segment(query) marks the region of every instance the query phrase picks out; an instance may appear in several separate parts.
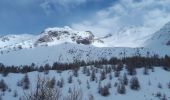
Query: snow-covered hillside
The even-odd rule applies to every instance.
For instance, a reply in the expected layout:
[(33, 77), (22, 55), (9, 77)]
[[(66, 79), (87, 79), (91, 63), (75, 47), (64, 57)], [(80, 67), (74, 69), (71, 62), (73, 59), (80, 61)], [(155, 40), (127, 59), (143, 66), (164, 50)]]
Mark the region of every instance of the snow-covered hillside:
[[(120, 58), (124, 56), (133, 56), (139, 54), (142, 56), (147, 56), (149, 52), (150, 55), (158, 54), (159, 56), (170, 55), (170, 23), (167, 23), (164, 27), (157, 32), (153, 34), (150, 39), (150, 35), (146, 37), (140, 38), (137, 40), (131, 40), (135, 42), (147, 40), (145, 43), (144, 47), (135, 48), (134, 49), (133, 44), (129, 44), (129, 47), (116, 47), (117, 45), (111, 43), (115, 43), (115, 41), (119, 41), (118, 44), (120, 44), (124, 42), (126, 42), (126, 38), (131, 37), (133, 37), (129, 34), (133, 33), (136, 38), (138, 33), (142, 32), (141, 31), (132, 27), (130, 30), (125, 29), (120, 31), (117, 36), (115, 36), (111, 34), (109, 34), (103, 37), (97, 37), (94, 35), (96, 34), (89, 31), (78, 31), (74, 30), (67, 26), (63, 28), (57, 28), (59, 27), (45, 29), (44, 31), (37, 35), (9, 35), (0, 37), (0, 62), (9, 65), (21, 65), (34, 63), (38, 65), (46, 64), (47, 63), (51, 64), (57, 61), (57, 62), (61, 62), (63, 63), (68, 62), (72, 62), (76, 60), (83, 60), (87, 61), (94, 60), (109, 59), (112, 57), (116, 57)], [(127, 34), (122, 34), (125, 33)]]
[(124, 56), (133, 56), (137, 54), (141, 54), (142, 56), (146, 56), (148, 51), (152, 55), (154, 55), (154, 52), (153, 52), (148, 49), (140, 48), (108, 47), (107, 46), (107, 42), (103, 42), (108, 38), (112, 37), (111, 35), (107, 35), (104, 37), (95, 37), (95, 35), (89, 31), (76, 31), (68, 27), (60, 28), (55, 27), (57, 28), (48, 28), (44, 30), (41, 34), (37, 35), (12, 35), (4, 36), (0, 38), (0, 42), (1, 46), (0, 51), (1, 51), (0, 56), (0, 62), (5, 64), (8, 65), (21, 65), (34, 63), (38, 65), (42, 65), (47, 63), (51, 64), (57, 61), (57, 62), (61, 62), (63, 63), (68, 62), (72, 62), (76, 60), (82, 60), (89, 61), (105, 59), (109, 59), (112, 57), (116, 57), (120, 58)]
[[(65, 63), (72, 62), (76, 60), (82, 60), (89, 61), (105, 59), (109, 59), (113, 57), (116, 57), (121, 58), (125, 56), (133, 56), (138, 55), (147, 56), (147, 54), (150, 50), (149, 49), (139, 48), (121, 48), (117, 47), (117, 48), (106, 47), (100, 48), (89, 45), (85, 45), (79, 44), (80, 45), (68, 43), (64, 43), (62, 44), (50, 46), (42, 46), (30, 49), (23, 49), (15, 51), (4, 51), (4, 53), (2, 54), (0, 54), (0, 61), (3, 63), (7, 65), (22, 65), (34, 63), (38, 65), (42, 65), (47, 64), (47, 63), (52, 64), (57, 61), (58, 62)], [(155, 54), (154, 52), (150, 52), (150, 55), (154, 55)]]
[(143, 44), (146, 40), (150, 38), (153, 33), (149, 33), (150, 31), (149, 29), (145, 28), (140, 28), (136, 26), (137, 27), (133, 26), (130, 27), (126, 26), (128, 27), (124, 27), (120, 29), (117, 33), (113, 33), (112, 36), (109, 37), (104, 39), (103, 40), (105, 44), (105, 48), (106, 46), (111, 47), (131, 47), (136, 48), (134, 47), (139, 47), (143, 46)]
[(170, 53), (170, 22), (166, 24), (161, 28), (161, 29), (152, 35), (152, 37), (145, 42), (145, 47), (150, 48), (152, 48), (152, 50), (160, 54), (165, 55), (165, 54), (169, 55)]
[(32, 35), (27, 34), (23, 34), (21, 35), (11, 35), (1, 36), (0, 39), (0, 51), (2, 49), (3, 50), (8, 48), (13, 49), (11, 48), (16, 46), (17, 47), (19, 45), (24, 45), (26, 43), (32, 42), (30, 41), (34, 39), (34, 36)]
[[(7, 76), (6, 77), (0, 76), (0, 79), (3, 79), (7, 86), (8, 87), (5, 92), (1, 92), (0, 91), (1, 95), (0, 97), (4, 100), (19, 100), (20, 97), (25, 96), (36, 89), (35, 87), (38, 75), (42, 77), (47, 77), (47, 79), (51, 79), (54, 78), (55, 80), (54, 87), (60, 87), (62, 93), (62, 97), (67, 96), (69, 96), (74, 87), (78, 90), (80, 89), (82, 91), (83, 99), (80, 100), (114, 100), (112, 99), (119, 100), (127, 100), (125, 99), (132, 100), (170, 100), (170, 92), (169, 94), (170, 88), (170, 79), (166, 76), (170, 76), (170, 73), (166, 71), (161, 68), (157, 67), (153, 70), (149, 70), (148, 75), (144, 75), (143, 72), (143, 68), (137, 69), (137, 75), (134, 77), (137, 77), (139, 81), (140, 87), (140, 89), (136, 90), (132, 90), (130, 87), (130, 82), (133, 76), (127, 75), (128, 80), (128, 84), (125, 88), (125, 93), (123, 94), (118, 93), (118, 88), (121, 79), (127, 71), (124, 69), (121, 71), (119, 77), (115, 77), (115, 72), (113, 71), (107, 74), (104, 80), (101, 80), (101, 71), (104, 69), (100, 69), (88, 66), (87, 68), (86, 66), (86, 70), (90, 70), (90, 74), (88, 76), (88, 71), (83, 71), (85, 67), (80, 69), (78, 72), (77, 76), (73, 73), (75, 72), (71, 70), (60, 72), (62, 73), (58, 73), (55, 71), (49, 71), (49, 74), (45, 74), (42, 72), (32, 72), (28, 73), (29, 82), (30, 84), (28, 89), (23, 89), (23, 86), (18, 83), (23, 80), (24, 74), (15, 74), (11, 73)], [(107, 96), (101, 96), (99, 92), (99, 85), (104, 86), (106, 85), (109, 86), (109, 95)], [(91, 79), (92, 75), (92, 71), (95, 71), (95, 79), (93, 82)], [(71, 81), (68, 81), (70, 78), (71, 75), (72, 77)], [(61, 86), (59, 82), (62, 82), (62, 86)], [(92, 95), (93, 99), (89, 99)], [(64, 99), (65, 100), (73, 100), (71, 99)], [(165, 99), (161, 99), (164, 97), (165, 95)], [(59, 99), (59, 100), (63, 100), (63, 99)], [(106, 68), (106, 66), (103, 67)]]

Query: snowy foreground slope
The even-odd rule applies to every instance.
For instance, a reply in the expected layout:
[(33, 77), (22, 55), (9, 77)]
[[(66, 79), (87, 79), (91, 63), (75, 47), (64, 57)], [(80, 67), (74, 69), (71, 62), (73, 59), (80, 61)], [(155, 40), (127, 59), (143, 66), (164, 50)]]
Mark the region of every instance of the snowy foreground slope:
[(93, 60), (110, 59), (112, 57), (116, 57), (120, 58), (125, 56), (133, 56), (137, 55), (146, 56), (149, 54), (151, 56), (156, 54), (157, 55), (162, 56), (166, 55), (170, 55), (170, 23), (167, 23), (165, 26), (151, 36), (151, 38), (147, 39), (143, 47), (133, 48), (132, 49), (130, 44), (129, 47), (112, 47), (113, 45), (111, 47), (111, 39), (114, 41), (115, 36), (113, 36), (109, 34), (103, 37), (96, 37), (92, 32), (88, 31), (77, 31), (72, 29), (68, 27), (60, 28), (48, 28), (44, 30), (41, 34), (37, 35), (25, 35), (27, 34), (19, 35), (9, 35), (0, 37), (0, 62), (5, 64), (8, 65), (21, 65), (34, 63), (38, 65), (42, 65), (47, 63), (51, 64), (57, 61), (57, 62), (61, 62), (63, 63), (68, 62), (72, 62), (76, 60), (82, 60), (86, 61)]
[[(25, 34), (21, 35), (9, 35), (0, 37), (0, 63), (1, 67), (0, 71), (2, 72), (0, 75), (0, 84), (0, 100), (17, 100), (21, 98), (21, 100), (29, 100), (27, 99), (23, 99), (20, 97), (28, 95), (30, 92), (34, 91), (38, 75), (42, 78), (46, 76), (48, 80), (55, 79), (55, 83), (53, 85), (61, 88), (62, 98), (68, 96), (72, 92), (72, 88), (81, 89), (84, 98), (79, 100), (127, 100), (170, 100), (170, 72), (164, 70), (164, 69), (168, 70), (169, 61), (167, 56), (166, 59), (158, 59), (164, 62), (160, 64), (164, 67), (153, 67), (149, 64), (160, 66), (159, 64), (153, 64), (152, 59), (155, 63), (159, 63), (154, 58), (150, 59), (142, 59), (134, 60), (135, 58), (131, 59), (125, 66), (121, 62), (116, 62), (117, 65), (103, 65), (103, 67), (97, 67), (97, 65), (85, 66), (79, 68), (78, 73), (74, 74), (76, 70), (67, 70), (60, 72), (61, 71), (48, 70), (48, 68), (41, 69), (40, 65), (50, 64), (51, 66), (54, 62), (67, 63), (71, 63), (75, 61), (83, 61), (87, 62), (94, 61), (101, 61), (104, 59), (108, 60), (113, 57), (120, 58), (136, 56), (138, 57), (142, 56), (147, 57), (155, 56), (153, 57), (161, 56), (170, 55), (170, 23), (167, 23), (165, 26), (155, 33), (148, 39), (145, 42), (141, 47), (137, 47), (133, 48), (129, 45), (129, 47), (117, 47), (112, 44), (112, 40), (116, 36), (109, 34), (103, 37), (96, 37), (92, 32), (88, 31), (77, 31), (72, 29), (68, 27), (60, 28), (48, 28), (44, 30), (41, 34), (35, 35), (29, 35)], [(30, 72), (29, 68), (25, 67), (17, 73), (10, 73), (15, 71), (11, 70), (8, 66), (15, 65), (15, 66), (26, 65), (31, 65), (33, 62), (40, 68), (36, 70), (30, 70), (34, 72)], [(134, 78), (138, 78), (140, 87), (135, 90), (131, 88), (131, 80)], [(25, 83), (23, 81), (24, 74), (21, 74), (21, 72), (28, 72), (29, 82), (30, 83), (29, 87), (25, 87)], [(122, 79), (126, 72), (128, 83), (125, 87), (122, 87)], [(136, 72), (137, 69), (137, 75), (128, 75), (127, 69)], [(138, 60), (144, 60), (139, 68), (135, 69)], [(109, 94), (107, 90), (105, 98), (101, 92), (106, 91), (105, 88), (109, 89)], [(124, 93), (118, 93), (118, 89), (124, 89)], [(123, 67), (123, 69), (118, 71), (116, 69), (119, 66)], [(91, 78), (92, 76), (96, 78), (92, 82)], [(147, 65), (145, 60), (149, 60), (148, 65)], [(73, 100), (71, 99), (58, 99), (61, 100)], [(98, 87), (102, 87), (100, 93)], [(133, 29), (127, 32), (134, 32)], [(14, 70), (20, 69), (17, 66)], [(128, 63), (133, 63), (134, 62), (136, 63), (133, 65)], [(73, 67), (77, 68), (75, 64)], [(45, 71), (43, 72), (36, 72), (38, 71)], [(89, 99), (89, 97), (93, 98), (95, 99)], [(8, 67), (4, 67), (3, 64), (6, 66)], [(145, 41), (141, 39), (140, 41)], [(146, 71), (145, 76), (144, 71)], [(95, 76), (92, 75), (95, 73)], [(125, 38), (121, 39), (124, 40)]]
[[(14, 74), (10, 73), (7, 77), (0, 76), (0, 79), (3, 79), (6, 84), (7, 84), (8, 88), (9, 89), (4, 92), (0, 92), (1, 94), (1, 98), (4, 100), (20, 100), (18, 99), (26, 94), (23, 93), (29, 93), (35, 89), (36, 82), (37, 78), (35, 78), (39, 75), (42, 77), (46, 77), (50, 78), (50, 79), (54, 77), (56, 81), (56, 87), (57, 85), (57, 81), (59, 81), (63, 78), (63, 86), (64, 87), (60, 88), (62, 93), (62, 97), (69, 95), (69, 88), (73, 89), (74, 87), (77, 89), (81, 89), (83, 96), (83, 100), (89, 100), (89, 96), (93, 96), (95, 98), (92, 100), (127, 100), (125, 99), (132, 100), (170, 100), (170, 87), (168, 89), (168, 84), (170, 85), (170, 80), (168, 76), (170, 76), (170, 73), (162, 69), (163, 68), (156, 67), (153, 71), (149, 70), (149, 74), (144, 76), (143, 72), (143, 68), (137, 69), (137, 73), (136, 77), (138, 78), (140, 86), (140, 90), (134, 90), (130, 89), (130, 80), (132, 76), (127, 75), (129, 82), (127, 86), (125, 86), (126, 91), (125, 94), (119, 94), (117, 91), (117, 86), (114, 84), (119, 84), (119, 81), (121, 77), (122, 76), (128, 72), (124, 69), (122, 70), (119, 77), (114, 77), (115, 72), (114, 74), (113, 70), (112, 72), (106, 75), (107, 76), (105, 80), (100, 81), (100, 70), (103, 70), (99, 68), (97, 73), (96, 71), (96, 77), (95, 81), (90, 81), (91, 73), (89, 77), (86, 72), (83, 75), (83, 68), (82, 68), (78, 71), (78, 75), (76, 78), (73, 74), (73, 70), (64, 71), (60, 73), (58, 73), (55, 71), (49, 71), (49, 74), (45, 74), (42, 72), (34, 72), (28, 73), (28, 75), (30, 82), (30, 88), (27, 90), (23, 90), (22, 85), (21, 87), (17, 86), (17, 84), (24, 76), (24, 74)], [(109, 95), (105, 97), (100, 95), (98, 92), (98, 87), (100, 83), (101, 81), (101, 86), (105, 85), (110, 84)], [(73, 77), (72, 83), (68, 83), (68, 80), (71, 74)], [(162, 99), (164, 95), (165, 97), (166, 95), (166, 99)], [(110, 77), (110, 75), (112, 75), (112, 79), (108, 77)], [(89, 67), (86, 67), (91, 69), (90, 72), (93, 70)], [(160, 92), (161, 96), (158, 95)], [(97, 68), (92, 68), (95, 69)]]

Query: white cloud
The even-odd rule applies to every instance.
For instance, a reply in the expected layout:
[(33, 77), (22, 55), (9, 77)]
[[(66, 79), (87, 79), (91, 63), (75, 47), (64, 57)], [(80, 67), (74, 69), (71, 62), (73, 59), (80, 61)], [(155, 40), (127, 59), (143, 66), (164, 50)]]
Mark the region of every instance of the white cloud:
[(78, 5), (87, 1), (88, 0), (52, 0), (50, 1), (56, 2), (66, 7), (72, 5)]
[[(97, 12), (91, 19), (78, 23), (76, 23), (72, 24), (72, 28), (80, 30), (90, 30), (96, 34), (99, 35), (104, 35), (108, 33), (118, 34), (118, 33), (122, 28), (126, 27), (126, 29), (129, 27), (133, 27), (136, 33), (130, 33), (126, 31), (123, 33), (120, 34), (125, 34), (127, 37), (125, 42), (131, 44), (131, 42), (136, 43), (133, 41), (135, 41), (143, 37), (149, 36), (151, 34), (160, 29), (163, 25), (169, 21), (170, 21), (170, 0), (142, 0), (138, 1), (134, 0), (120, 0), (120, 1), (107, 8)], [(118, 40), (123, 40), (119, 37), (120, 39)], [(135, 46), (139, 44), (134, 44)], [(133, 35), (136, 34), (138, 35)]]
[(53, 12), (55, 12), (56, 9), (61, 11), (64, 12), (69, 12), (70, 8), (76, 7), (77, 6), (81, 4), (86, 2), (88, 0), (43, 0), (45, 1), (41, 2), (40, 6), (44, 9), (47, 14), (49, 14)]

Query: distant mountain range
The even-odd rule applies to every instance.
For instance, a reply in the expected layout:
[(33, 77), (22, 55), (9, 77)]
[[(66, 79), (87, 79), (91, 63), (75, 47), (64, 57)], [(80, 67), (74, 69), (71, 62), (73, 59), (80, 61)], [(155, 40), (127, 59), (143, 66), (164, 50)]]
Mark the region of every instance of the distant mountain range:
[[(112, 44), (112, 41), (118, 40), (124, 38), (122, 39), (127, 39), (124, 37), (130, 37), (130, 35), (128, 36), (124, 36), (126, 35), (121, 33), (126, 32), (134, 32), (134, 36), (138, 32), (134, 28), (130, 28), (130, 30), (125, 30), (120, 31), (117, 35), (109, 34), (103, 37), (96, 37), (92, 32), (88, 31), (78, 31), (74, 30), (67, 26), (63, 28), (53, 27), (55, 28), (48, 28), (44, 30), (44, 31), (37, 35), (24, 34), (20, 35), (11, 35), (1, 36), (0, 39), (0, 62), (5, 64), (8, 65), (21, 65), (34, 63), (40, 65), (48, 63), (51, 64), (56, 61), (61, 62), (72, 62), (76, 60), (83, 60), (87, 61), (103, 59), (109, 59), (112, 57), (118, 57), (120, 58), (124, 56), (132, 56), (136, 55), (147, 56), (148, 54), (151, 56), (155, 54), (160, 55), (158, 56), (170, 55), (170, 22), (169, 22), (158, 31), (151, 36), (147, 37), (144, 37), (140, 38), (139, 36), (140, 41), (144, 41), (144, 44), (140, 47), (132, 47), (130, 43), (128, 47), (116, 47), (116, 45)], [(121, 42), (125, 42), (127, 41), (123, 41)], [(138, 42), (138, 41), (137, 39), (136, 42)]]

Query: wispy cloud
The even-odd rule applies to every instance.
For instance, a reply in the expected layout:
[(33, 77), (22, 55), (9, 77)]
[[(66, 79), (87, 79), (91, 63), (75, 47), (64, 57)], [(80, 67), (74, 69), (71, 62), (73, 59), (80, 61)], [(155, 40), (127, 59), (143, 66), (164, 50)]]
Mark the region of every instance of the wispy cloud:
[(60, 11), (64, 13), (65, 13), (69, 12), (72, 8), (74, 8), (81, 4), (86, 2), (88, 0), (44, 0), (40, 5), (44, 10), (47, 14), (55, 13), (57, 11), (55, 10)]
[(145, 27), (149, 28), (152, 30), (149, 32), (153, 32), (157, 30), (162, 26), (169, 21), (170, 21), (170, 1), (168, 0), (138, 0), (138, 2), (135, 0), (120, 0), (120, 1), (115, 4), (115, 3), (111, 6), (102, 10), (98, 11), (93, 18), (91, 18), (88, 20), (83, 21), (79, 23), (73, 23), (72, 26), (74, 28), (82, 30), (91, 30), (96, 33), (112, 33), (116, 32), (121, 28), (126, 26), (130, 26)]
[[(76, 7), (80, 8), (79, 5), (86, 3), (86, 0), (11, 0), (0, 0), (0, 35), (3, 34), (16, 33), (20, 34), (21, 33), (34, 33), (42, 31), (44, 28), (48, 27), (57, 26), (61, 26), (68, 25), (71, 21), (76, 19), (78, 15), (80, 21), (80, 19), (81, 13), (79, 17), (79, 15), (75, 13), (77, 11)], [(74, 13), (73, 11), (74, 8)]]
[(152, 33), (160, 28), (165, 23), (170, 20), (170, 1), (168, 0), (12, 0), (14, 1), (8, 0), (0, 0), (0, 33), (33, 33), (38, 32), (42, 30), (47, 27), (58, 26), (70, 25), (74, 28), (80, 30), (92, 30), (95, 34), (104, 35), (108, 33), (117, 33), (123, 27), (129, 26), (133, 26), (142, 31), (140, 34), (144, 35)]

